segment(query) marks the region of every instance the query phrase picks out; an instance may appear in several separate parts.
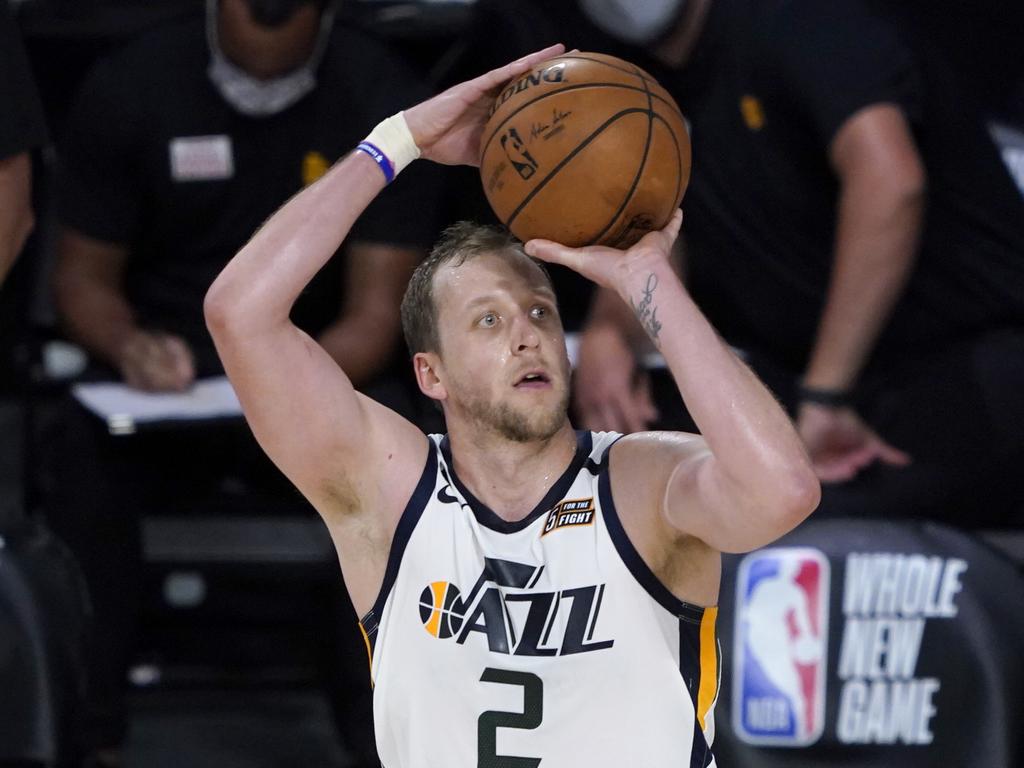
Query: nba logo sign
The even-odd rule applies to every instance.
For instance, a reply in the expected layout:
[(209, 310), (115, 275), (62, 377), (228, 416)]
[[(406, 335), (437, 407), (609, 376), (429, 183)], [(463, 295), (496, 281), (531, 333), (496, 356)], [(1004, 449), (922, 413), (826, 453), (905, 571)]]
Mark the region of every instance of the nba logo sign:
[(734, 647), (733, 727), (740, 740), (754, 744), (776, 746), (806, 746), (818, 740), (824, 728), (829, 591), (829, 562), (822, 552), (811, 548), (774, 548), (751, 553), (742, 560), (738, 571)]

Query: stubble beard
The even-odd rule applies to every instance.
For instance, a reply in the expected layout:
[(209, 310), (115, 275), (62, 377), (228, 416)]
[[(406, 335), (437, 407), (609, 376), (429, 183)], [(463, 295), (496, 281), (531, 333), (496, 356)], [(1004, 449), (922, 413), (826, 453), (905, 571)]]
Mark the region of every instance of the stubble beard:
[(478, 426), (495, 433), (508, 440), (519, 443), (541, 442), (551, 439), (562, 427), (566, 422), (569, 398), (568, 387), (562, 393), (556, 405), (542, 411), (538, 408), (528, 409), (522, 408), (518, 409), (506, 402), (495, 403), (487, 402), (480, 398), (468, 398), (464, 403), (465, 412)]

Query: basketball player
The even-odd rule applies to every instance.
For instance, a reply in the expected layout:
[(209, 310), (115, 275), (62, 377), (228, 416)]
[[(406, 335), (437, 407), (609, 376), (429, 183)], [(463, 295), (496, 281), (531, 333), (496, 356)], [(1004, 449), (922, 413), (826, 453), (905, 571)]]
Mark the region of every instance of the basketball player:
[[(206, 297), (206, 318), (252, 429), (269, 455), (319, 511), (331, 532), (370, 650), (378, 751), (387, 768), (715, 765), (710, 749), (719, 671), (715, 627), (721, 551), (742, 552), (766, 544), (800, 523), (816, 506), (820, 487), (788, 418), (763, 386), (721, 343), (668, 266), (667, 254), (680, 229), (681, 213), (626, 252), (597, 247), (575, 250), (536, 240), (523, 248), (495, 230), (460, 224), (450, 230), (412, 278), (403, 303), (403, 320), (420, 389), (439, 403), (447, 420), (448, 436), (426, 436), (394, 413), (358, 393), (330, 357), (289, 321), (290, 306), (387, 181), (416, 156), (447, 164), (475, 164), (488, 105), (499, 87), (564, 48), (553, 46), (455, 87), (380, 124), (361, 146), (275, 214), (224, 270)], [(570, 372), (561, 325), (547, 274), (525, 254), (575, 269), (627, 300), (668, 362), (705, 435), (651, 433), (628, 436), (574, 431), (565, 416)]]

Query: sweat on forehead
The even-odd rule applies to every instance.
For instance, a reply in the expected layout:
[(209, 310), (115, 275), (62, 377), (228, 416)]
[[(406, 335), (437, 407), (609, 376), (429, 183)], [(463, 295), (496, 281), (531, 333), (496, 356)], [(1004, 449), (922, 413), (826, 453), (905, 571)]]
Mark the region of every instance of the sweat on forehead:
[(475, 254), (458, 263), (450, 261), (440, 266), (434, 277), (434, 291), (436, 296), (442, 284), (455, 286), (464, 282), (464, 278), (472, 274), (478, 278), (482, 275), (492, 277), (494, 281), (501, 282), (511, 279), (524, 282), (532, 287), (551, 289), (551, 281), (545, 269), (534, 259), (518, 249), (509, 248)]

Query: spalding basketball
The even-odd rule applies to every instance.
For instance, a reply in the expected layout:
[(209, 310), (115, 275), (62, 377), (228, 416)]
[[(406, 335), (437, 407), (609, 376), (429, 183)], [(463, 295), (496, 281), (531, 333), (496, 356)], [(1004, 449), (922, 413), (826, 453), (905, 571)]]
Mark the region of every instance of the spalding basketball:
[(672, 97), (647, 73), (626, 61), (603, 54), (573, 52), (545, 61), (501, 91), (482, 134), (480, 170), (485, 193), (497, 217), (520, 239), (544, 238), (576, 247), (594, 243), (626, 248), (649, 231), (665, 226), (680, 204), (690, 173), (690, 142), (683, 117)]

